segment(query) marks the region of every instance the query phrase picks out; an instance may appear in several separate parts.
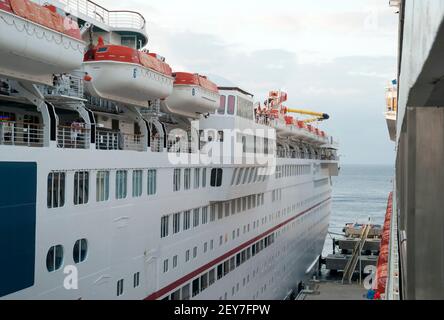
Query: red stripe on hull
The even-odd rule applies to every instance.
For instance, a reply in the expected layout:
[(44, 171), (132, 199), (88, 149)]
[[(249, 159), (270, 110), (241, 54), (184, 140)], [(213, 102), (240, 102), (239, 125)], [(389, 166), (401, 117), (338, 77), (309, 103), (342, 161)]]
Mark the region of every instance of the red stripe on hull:
[(331, 200), (331, 196), (329, 198), (306, 210), (285, 221), (254, 238), (229, 251), (223, 255), (206, 264), (192, 272), (177, 280), (169, 285), (154, 293), (148, 296), (145, 300), (156, 300), (180, 286), (186, 283), (200, 274), (211, 268), (230, 257), (234, 255), (263, 238), (285, 225), (316, 208), (328, 201)]

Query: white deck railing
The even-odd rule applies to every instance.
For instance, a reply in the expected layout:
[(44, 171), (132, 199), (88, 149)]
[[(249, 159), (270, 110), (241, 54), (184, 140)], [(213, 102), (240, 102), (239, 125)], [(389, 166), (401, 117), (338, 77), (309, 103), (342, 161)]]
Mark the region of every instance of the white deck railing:
[(102, 130), (98, 129), (96, 135), (96, 149), (101, 150), (125, 150), (140, 151), (144, 151), (144, 144), (143, 146), (144, 137), (143, 135), (127, 134), (122, 133), (118, 131), (114, 131)]
[(59, 148), (76, 149), (85, 149), (89, 148), (90, 144), (90, 129), (82, 128), (79, 127), (77, 128), (62, 126), (58, 126), (57, 131), (57, 145)]
[(44, 126), (37, 124), (25, 123), (6, 121), (0, 121), (0, 145), (26, 146), (31, 147), (43, 147), (44, 141)]
[(120, 10), (116, 11), (108, 10), (92, 1), (86, 0), (58, 0), (56, 1), (66, 6), (64, 9), (74, 15), (78, 14), (82, 14), (94, 20), (114, 28), (145, 30), (146, 21), (143, 16), (137, 12)]

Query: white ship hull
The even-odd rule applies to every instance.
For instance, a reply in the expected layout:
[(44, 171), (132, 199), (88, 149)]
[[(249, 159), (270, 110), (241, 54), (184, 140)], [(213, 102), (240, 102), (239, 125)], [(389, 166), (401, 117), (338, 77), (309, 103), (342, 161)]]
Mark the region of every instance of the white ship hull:
[[(283, 299), (289, 291), (307, 278), (306, 270), (321, 252), (327, 232), (331, 207), (331, 187), (328, 169), (317, 169), (321, 160), (279, 159), (277, 165), (310, 166), (310, 173), (277, 179), (274, 175), (261, 182), (248, 185), (230, 186), (233, 167), (225, 167), (222, 190), (235, 189), (238, 199), (253, 194), (264, 194), (263, 204), (229, 216), (216, 220), (181, 233), (164, 238), (160, 238), (160, 220), (163, 215), (208, 206), (221, 188), (211, 188), (208, 181), (207, 187), (172, 193), (172, 182), (173, 169), (168, 165), (167, 154), (113, 151), (67, 150), (36, 148), (32, 149), (0, 145), (1, 165), (7, 162), (35, 162), (37, 170), (37, 187), (35, 257), (35, 276), (32, 286), (4, 297), (12, 299), (163, 299), (232, 256), (263, 238), (274, 234), (274, 243), (250, 259), (191, 299)], [(156, 167), (158, 180), (157, 195), (146, 197), (146, 174), (143, 183), (145, 187), (142, 197), (136, 199), (131, 196), (131, 172), (128, 173), (129, 185), (127, 200), (113, 200), (115, 192), (114, 175), (119, 168), (147, 169)], [(64, 246), (64, 266), (74, 265), (78, 268), (79, 286), (77, 290), (66, 290), (63, 286), (66, 275), (62, 270), (48, 272), (45, 262), (48, 249), (56, 243)], [(66, 202), (63, 208), (47, 209), (47, 184), (48, 174), (53, 171), (67, 171)], [(75, 170), (90, 170), (89, 204), (74, 207), (72, 197), (72, 182)], [(111, 170), (110, 200), (102, 203), (96, 201), (96, 174), (98, 170)], [(88, 258), (82, 264), (74, 264), (72, 254), (73, 244), (80, 238), (88, 239)], [(116, 282), (124, 278), (125, 290), (122, 296), (116, 297)], [(140, 271), (140, 287), (133, 288), (133, 275)], [(272, 201), (273, 190), (282, 190), (281, 200)], [(212, 239), (215, 246), (204, 254), (204, 242), (209, 244)], [(164, 259), (169, 259), (169, 272), (163, 273)], [(176, 268), (172, 268), (172, 257), (178, 255), (178, 264)], [(191, 250), (190, 262), (185, 262), (185, 250)], [(193, 247), (198, 247), (197, 257), (193, 258)], [(322, 185), (313, 183), (325, 179)], [(224, 240), (220, 246), (220, 235)]]
[(24, 80), (43, 84), (52, 85), (52, 75), (57, 74), (70, 72), (81, 67), (84, 52), (85, 42), (68, 36), (27, 20), (5, 11), (0, 10), (0, 75), (20, 80)]

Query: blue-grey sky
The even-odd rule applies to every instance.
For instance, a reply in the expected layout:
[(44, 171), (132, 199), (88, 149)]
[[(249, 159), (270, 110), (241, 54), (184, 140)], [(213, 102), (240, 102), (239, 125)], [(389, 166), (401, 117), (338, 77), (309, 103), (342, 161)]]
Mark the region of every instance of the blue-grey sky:
[(320, 126), (339, 140), (343, 163), (366, 164), (392, 164), (394, 160), (394, 146), (389, 140), (384, 117), (384, 90), (389, 80), (396, 77), (397, 17), (386, 0), (320, 0), (316, 1), (296, 0), (228, 0), (221, 2), (205, 0), (132, 0), (123, 2), (116, 0), (101, 0), (101, 4), (110, 9), (127, 9), (141, 12), (148, 22), (147, 27), (150, 38), (148, 49), (164, 56), (175, 71), (190, 71), (208, 75), (218, 84), (233, 83), (254, 94), (262, 102), (270, 89), (285, 89), (289, 95), (289, 107), (302, 107), (329, 113), (332, 119)]

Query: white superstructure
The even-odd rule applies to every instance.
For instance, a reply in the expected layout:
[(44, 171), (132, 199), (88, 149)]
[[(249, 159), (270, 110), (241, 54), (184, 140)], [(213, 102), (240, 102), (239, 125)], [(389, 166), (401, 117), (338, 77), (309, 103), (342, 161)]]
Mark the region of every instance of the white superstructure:
[[(122, 73), (98, 75), (91, 71), (94, 64), (86, 61), (84, 67), (60, 68), (59, 72), (51, 70), (52, 83), (12, 76), (0, 70), (0, 242), (8, 244), (0, 259), (0, 299), (284, 299), (308, 278), (307, 270), (321, 253), (328, 228), (332, 196), (331, 176), (338, 175), (338, 161), (334, 140), (317, 129), (289, 121), (283, 114), (259, 113), (251, 94), (238, 88), (220, 87), (209, 94), (211, 85), (184, 88), (184, 92), (209, 101), (205, 103), (187, 104), (181, 113), (177, 94), (168, 110), (168, 98), (157, 96), (143, 104), (143, 95), (131, 97), (105, 99), (102, 76), (113, 86), (121, 80), (131, 89), (131, 82), (141, 84), (135, 67), (125, 73), (126, 62), (119, 63)], [(48, 1), (56, 7), (77, 16), (86, 51), (89, 38), (110, 44), (141, 49), (147, 42), (144, 19), (138, 13), (109, 11), (89, 1)], [(153, 76), (150, 81), (158, 80), (171, 88), (162, 92), (169, 96), (173, 91), (173, 76), (167, 70)], [(216, 98), (220, 100), (214, 113), (200, 113), (211, 109)], [(2, 25), (0, 32), (0, 41), (9, 42)], [(165, 70), (165, 60), (156, 57), (158, 65)], [(106, 94), (122, 95), (116, 87)], [(79, 279), (77, 288), (70, 287), (72, 279)], [(9, 50), (5, 55), (10, 60), (15, 53)], [(194, 100), (184, 96), (185, 103)]]

